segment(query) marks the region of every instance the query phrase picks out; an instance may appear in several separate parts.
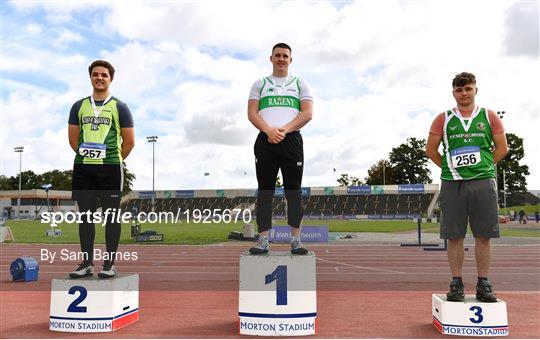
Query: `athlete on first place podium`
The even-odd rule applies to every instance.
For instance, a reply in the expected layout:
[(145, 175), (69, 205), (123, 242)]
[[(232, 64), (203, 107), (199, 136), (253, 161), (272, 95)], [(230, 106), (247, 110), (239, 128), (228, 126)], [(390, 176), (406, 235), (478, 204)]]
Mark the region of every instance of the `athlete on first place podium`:
[(272, 220), (272, 204), (278, 172), (281, 168), (287, 204), (287, 219), (292, 231), (291, 254), (305, 255), (309, 251), (300, 243), (302, 213), (301, 186), (304, 162), (302, 137), (299, 130), (311, 120), (313, 108), (313, 100), (310, 89), (304, 80), (298, 77), (289, 75), (288, 68), (292, 60), (290, 46), (284, 43), (278, 43), (273, 47), (270, 59), (273, 69), (272, 74), (256, 81), (251, 88), (248, 103), (248, 119), (260, 132), (256, 140), (254, 147), (258, 188), (256, 210), (259, 239), (258, 244), (249, 250), (251, 254), (263, 254), (268, 252), (269, 248), (268, 236)]
[[(491, 238), (499, 238), (497, 187), (495, 179), (495, 164), (504, 158), (508, 151), (506, 138), (501, 120), (494, 111), (475, 105), (475, 97), (478, 91), (475, 75), (464, 72), (455, 76), (452, 82), (452, 93), (456, 103), (456, 107), (438, 115), (433, 122), (430, 130), (426, 148), (426, 153), (431, 160), (442, 169), (440, 198), (441, 216), (441, 239), (448, 239), (448, 259), (453, 277), (447, 297), (447, 301), (464, 301), (465, 297), (462, 270), (464, 259), (464, 240), (469, 222), (475, 240), (475, 253), (478, 276), (476, 288), (476, 298), (482, 302), (497, 302), (497, 298), (487, 277), (490, 269), (491, 251)], [(443, 144), (443, 156), (437, 151), (442, 140)]]

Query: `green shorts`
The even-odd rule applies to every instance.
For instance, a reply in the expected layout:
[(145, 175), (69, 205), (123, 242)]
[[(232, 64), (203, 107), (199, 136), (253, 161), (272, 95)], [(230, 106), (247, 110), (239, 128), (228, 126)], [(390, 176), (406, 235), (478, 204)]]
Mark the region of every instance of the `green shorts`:
[(465, 237), (468, 223), (469, 224), (474, 237), (496, 238), (500, 237), (498, 217), (498, 202), (496, 185), (494, 177), (485, 179), (454, 181), (448, 181), (442, 180), (439, 200), (441, 211), (441, 226), (440, 235), (441, 239), (459, 239)]

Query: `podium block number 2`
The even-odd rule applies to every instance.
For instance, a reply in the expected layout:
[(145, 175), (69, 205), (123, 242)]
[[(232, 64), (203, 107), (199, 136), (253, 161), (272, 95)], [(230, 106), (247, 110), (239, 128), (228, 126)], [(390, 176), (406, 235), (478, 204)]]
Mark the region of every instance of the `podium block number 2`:
[(75, 286), (71, 287), (68, 293), (73, 296), (76, 292), (80, 293), (78, 297), (68, 306), (67, 312), (82, 313), (86, 313), (87, 311), (87, 307), (83, 306), (79, 306), (79, 304), (83, 302), (86, 299), (87, 295), (87, 290), (85, 287), (81, 286)]
[(482, 308), (479, 306), (473, 306), (468, 310), (475, 312), (474, 315), (477, 317), (473, 318), (469, 318), (469, 320), (473, 323), (477, 324), (482, 322), (484, 318), (482, 314)]
[(268, 284), (276, 280), (276, 305), (287, 305), (288, 301), (287, 300), (287, 266), (283, 265), (279, 265), (273, 272), (265, 276), (265, 284)]

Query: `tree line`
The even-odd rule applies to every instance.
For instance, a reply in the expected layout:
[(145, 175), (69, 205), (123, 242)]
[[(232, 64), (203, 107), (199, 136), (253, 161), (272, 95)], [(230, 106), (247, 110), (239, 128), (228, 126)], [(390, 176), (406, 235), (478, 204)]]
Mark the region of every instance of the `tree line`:
[[(45, 172), (41, 174), (37, 174), (30, 170), (21, 172), (21, 190), (38, 189), (42, 189), (43, 184), (52, 184), (51, 190), (71, 190), (72, 176), (72, 170), (54, 170)], [(19, 174), (9, 177), (0, 174), (0, 190), (19, 190)], [(124, 166), (124, 177), (123, 190), (122, 194), (125, 195), (132, 191), (132, 186), (136, 176), (128, 170), (126, 166)]]
[[(412, 137), (396, 147), (392, 148), (387, 159), (380, 159), (368, 169), (367, 175), (363, 180), (358, 177), (343, 173), (337, 180), (340, 186), (374, 185), (409, 184), (423, 183), (425, 184), (432, 183), (431, 173), (428, 168), (428, 158), (425, 153), (426, 140)], [(525, 153), (523, 143), (523, 139), (512, 133), (506, 133), (509, 151), (505, 158), (497, 164), (497, 181), (499, 190), (503, 190), (503, 171), (505, 179), (507, 192), (522, 192), (527, 190), (526, 176), (530, 174), (528, 166), (519, 164)], [(39, 189), (45, 184), (51, 184), (53, 190), (71, 190), (72, 170), (54, 170), (38, 174), (30, 170), (22, 172), (21, 181), (21, 190), (34, 189)], [(0, 174), (0, 190), (18, 190), (19, 182), (19, 174), (9, 177)], [(132, 191), (132, 186), (136, 176), (124, 166), (124, 176), (123, 195), (127, 194)], [(277, 187), (281, 186), (281, 181), (278, 176)]]
[[(426, 139), (419, 139), (412, 137), (405, 142), (396, 147), (392, 148), (387, 159), (382, 159), (378, 161), (369, 168), (366, 176), (363, 180), (358, 177), (343, 173), (337, 180), (340, 186), (376, 185), (407, 184), (413, 184), (420, 183), (427, 184), (432, 183), (431, 173), (428, 167), (429, 160), (425, 153)], [(497, 181), (499, 190), (503, 191), (503, 171), (505, 179), (507, 192), (521, 192), (527, 190), (527, 184), (526, 177), (530, 174), (528, 165), (521, 165), (520, 162), (525, 154), (523, 143), (523, 139), (512, 133), (506, 133), (509, 151), (505, 158), (497, 164)]]

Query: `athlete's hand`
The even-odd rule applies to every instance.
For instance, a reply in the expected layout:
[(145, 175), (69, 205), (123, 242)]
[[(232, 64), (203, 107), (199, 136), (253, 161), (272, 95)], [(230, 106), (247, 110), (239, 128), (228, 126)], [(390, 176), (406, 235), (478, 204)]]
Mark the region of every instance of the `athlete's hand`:
[(265, 132), (268, 136), (268, 142), (272, 144), (276, 144), (282, 141), (285, 137), (285, 133), (284, 133), (278, 128), (272, 128)]

